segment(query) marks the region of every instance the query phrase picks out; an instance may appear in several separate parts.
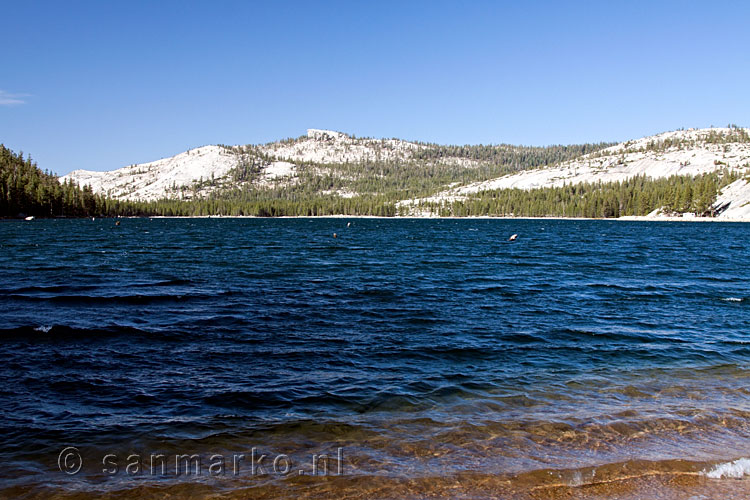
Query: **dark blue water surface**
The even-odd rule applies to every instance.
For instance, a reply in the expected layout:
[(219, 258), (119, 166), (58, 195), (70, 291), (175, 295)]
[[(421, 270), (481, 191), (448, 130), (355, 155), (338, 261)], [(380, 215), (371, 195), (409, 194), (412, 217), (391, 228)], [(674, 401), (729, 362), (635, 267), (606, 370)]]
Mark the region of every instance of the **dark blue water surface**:
[[(630, 460), (722, 460), (747, 455), (750, 438), (750, 224), (534, 220), (290, 219), (125, 219), (118, 228), (111, 219), (0, 222), (0, 378), (0, 458), (10, 465), (4, 484), (28, 495), (52, 487), (106, 488), (97, 455), (166, 450), (204, 453), (243, 451), (255, 446), (293, 456), (345, 446), (349, 473), (358, 477), (442, 477), (464, 471), (509, 475), (544, 469), (584, 467)], [(57, 466), (58, 451), (71, 444), (96, 461), (74, 477), (60, 473)]]

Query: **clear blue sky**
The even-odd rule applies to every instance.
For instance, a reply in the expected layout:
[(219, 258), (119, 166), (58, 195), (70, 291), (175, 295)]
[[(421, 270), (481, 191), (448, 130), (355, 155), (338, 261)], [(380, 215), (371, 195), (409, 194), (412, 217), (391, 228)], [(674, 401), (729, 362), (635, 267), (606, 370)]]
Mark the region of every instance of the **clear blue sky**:
[(484, 143), (545, 144), (626, 140), (681, 127), (750, 125), (750, 2), (552, 2), (384, 1), (307, 2), (67, 1), (0, 0), (3, 22), (0, 37), (0, 143), (32, 155), (41, 167), (63, 174), (77, 168), (105, 170), (166, 157), (199, 145), (260, 143), (304, 134), (307, 128), (330, 128), (363, 136), (396, 137), (442, 143)]

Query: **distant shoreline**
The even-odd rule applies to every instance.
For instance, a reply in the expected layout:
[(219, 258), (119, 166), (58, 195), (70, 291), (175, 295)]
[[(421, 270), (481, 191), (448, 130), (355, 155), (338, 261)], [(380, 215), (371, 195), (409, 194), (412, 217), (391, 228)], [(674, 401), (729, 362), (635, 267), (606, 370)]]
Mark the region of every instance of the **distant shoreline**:
[[(750, 223), (750, 218), (731, 219), (727, 218), (690, 217), (662, 216), (658, 217), (646, 216), (624, 216), (617, 218), (597, 218), (552, 216), (544, 217), (521, 216), (517, 217), (499, 216), (386, 216), (364, 215), (330, 215), (308, 216), (282, 216), (268, 217), (248, 215), (202, 215), (180, 216), (168, 216), (154, 215), (152, 216), (107, 216), (95, 217), (95, 219), (402, 219), (425, 220), (555, 220), (600, 221), (629, 221), (652, 222), (697, 222)], [(92, 219), (85, 215), (84, 217), (36, 217), (34, 221), (26, 221), (22, 218), (14, 217), (1, 217), (0, 221), (16, 221), (32, 223), (37, 220), (63, 219), (67, 220), (82, 219)]]
[(202, 219), (206, 218), (227, 219), (234, 218), (243, 219), (247, 218), (256, 219), (337, 219), (345, 218), (354, 219), (402, 219), (425, 220), (437, 220), (441, 219), (452, 220), (468, 219), (473, 220), (553, 220), (628, 221), (663, 222), (750, 222), (750, 219), (726, 219), (702, 217), (672, 217), (626, 216), (615, 218), (559, 217), (561, 216), (535, 217), (481, 216), (432, 216), (428, 217), (420, 216), (386, 216), (364, 215), (331, 215), (309, 216), (279, 216), (273, 217), (213, 215), (209, 216), (148, 216), (143, 218), (169, 219), (174, 218), (189, 218)]

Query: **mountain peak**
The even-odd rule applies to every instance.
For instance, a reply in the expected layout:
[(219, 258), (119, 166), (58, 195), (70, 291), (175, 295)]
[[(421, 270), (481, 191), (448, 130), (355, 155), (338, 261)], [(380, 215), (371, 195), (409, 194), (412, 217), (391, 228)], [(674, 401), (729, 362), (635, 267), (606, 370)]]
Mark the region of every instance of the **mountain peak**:
[(350, 138), (350, 136), (344, 133), (336, 131), (331, 130), (315, 129), (307, 129), (307, 137), (315, 140), (322, 141), (341, 140)]

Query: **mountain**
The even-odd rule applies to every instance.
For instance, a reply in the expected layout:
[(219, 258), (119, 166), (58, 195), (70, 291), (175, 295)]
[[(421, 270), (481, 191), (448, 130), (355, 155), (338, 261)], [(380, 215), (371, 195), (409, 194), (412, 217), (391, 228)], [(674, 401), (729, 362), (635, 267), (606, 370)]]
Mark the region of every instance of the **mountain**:
[[(564, 199), (562, 209), (536, 201), (544, 190), (560, 190), (556, 197), (584, 196), (578, 191), (569, 191), (570, 186), (580, 185), (591, 191), (603, 186), (619, 190), (616, 210), (603, 209), (600, 215), (598, 201), (594, 200), (594, 216), (630, 215), (670, 215), (685, 211), (706, 212), (725, 218), (750, 217), (750, 187), (745, 177), (750, 173), (750, 135), (747, 129), (732, 126), (725, 128), (679, 130), (617, 144), (596, 144), (538, 147), (504, 145), (448, 146), (394, 139), (357, 138), (337, 131), (309, 129), (306, 136), (260, 145), (229, 146), (215, 145), (194, 149), (169, 158), (106, 172), (77, 170), (60, 179), (91, 187), (93, 192), (121, 200), (152, 202), (156, 200), (234, 200), (238, 203), (308, 203), (352, 199), (393, 206), (387, 213), (406, 215), (473, 215), (567, 214)], [(622, 187), (642, 178), (650, 182), (665, 178), (670, 181), (653, 184), (651, 199), (629, 208), (632, 200), (623, 200)], [(495, 206), (478, 212), (481, 202), (504, 197), (527, 197), (526, 205), (514, 203), (515, 213)], [(693, 201), (694, 186), (684, 187), (683, 177), (689, 183), (701, 182), (701, 195)], [(668, 186), (677, 183), (688, 193), (678, 193)], [(298, 210), (293, 213), (330, 213)]]
[(237, 165), (237, 156), (231, 150), (217, 146), (206, 146), (184, 152), (172, 157), (148, 163), (128, 166), (116, 170), (103, 172), (82, 170), (76, 170), (65, 176), (61, 177), (61, 181), (72, 181), (80, 185), (90, 185), (94, 192), (120, 199), (149, 201), (165, 197), (174, 197), (176, 187), (189, 186), (202, 179), (222, 178)]
[[(744, 175), (750, 174), (750, 129), (730, 127), (726, 128), (694, 129), (673, 131), (622, 143), (567, 161), (541, 168), (526, 170), (485, 181), (456, 186), (426, 198), (402, 201), (401, 205), (413, 207), (421, 203), (447, 203), (470, 200), (479, 193), (493, 190), (516, 189), (529, 190), (580, 184), (615, 183), (642, 176), (652, 179), (668, 178), (674, 176), (695, 176), (726, 170)], [(724, 218), (750, 218), (750, 189), (746, 179), (741, 178), (726, 186), (716, 201), (716, 206), (723, 209), (719, 217)], [(657, 210), (651, 215), (655, 216), (665, 214)]]
[(133, 165), (106, 172), (76, 170), (61, 178), (61, 182), (70, 181), (83, 185), (90, 185), (94, 192), (125, 200), (189, 199), (200, 198), (240, 187), (259, 191), (282, 188), (302, 184), (325, 184), (328, 189), (313, 190), (318, 194), (348, 197), (359, 195), (372, 195), (402, 190), (393, 194), (395, 199), (405, 199), (411, 190), (436, 192), (452, 183), (493, 178), (500, 174), (577, 157), (584, 153), (600, 149), (607, 144), (539, 147), (509, 146), (446, 146), (393, 139), (358, 138), (336, 131), (309, 129), (306, 136), (260, 145), (230, 146), (221, 145), (205, 146), (153, 162)]
[(569, 184), (620, 181), (641, 175), (653, 178), (662, 178), (677, 175), (688, 175), (693, 176), (714, 171), (720, 168), (741, 169), (747, 167), (750, 160), (750, 139), (747, 129), (718, 128), (669, 132), (619, 144), (548, 168), (532, 170), (458, 188), (457, 192), (464, 194), (490, 189), (515, 188), (529, 189)]
[[(318, 173), (323, 174), (327, 169), (323, 165), (336, 164), (341, 165), (366, 162), (403, 162), (413, 158), (415, 152), (428, 147), (414, 143), (395, 139), (385, 140), (357, 139), (339, 132), (313, 129), (309, 129), (307, 135), (293, 140), (286, 140), (258, 146), (206, 146), (187, 151), (172, 157), (148, 163), (133, 165), (107, 172), (76, 170), (60, 179), (70, 180), (81, 185), (90, 185), (95, 192), (121, 199), (151, 201), (163, 198), (189, 199), (206, 196), (217, 189), (243, 183), (231, 175), (233, 171), (249, 167), (254, 168), (251, 184), (259, 188), (267, 187), (275, 182), (283, 184), (294, 183), (299, 177), (299, 169), (312, 164), (320, 165)], [(446, 160), (470, 168), (474, 162), (467, 159), (453, 158)], [(344, 196), (350, 196), (355, 193), (340, 192)]]

